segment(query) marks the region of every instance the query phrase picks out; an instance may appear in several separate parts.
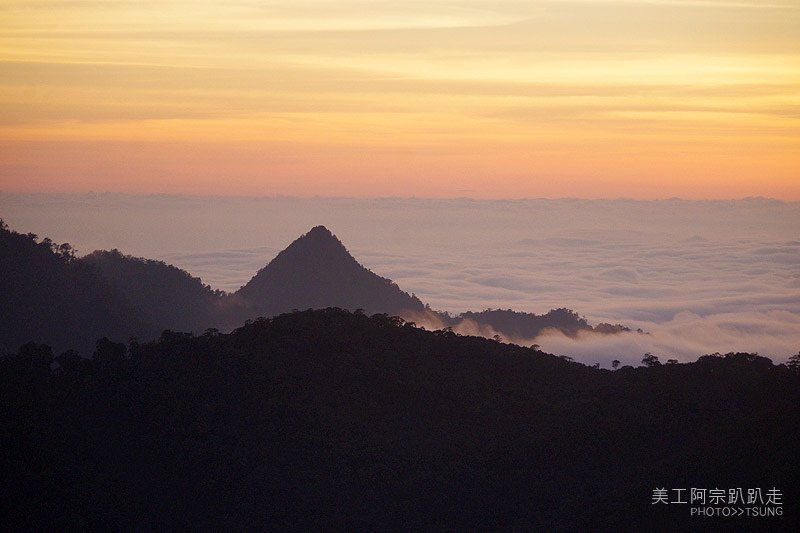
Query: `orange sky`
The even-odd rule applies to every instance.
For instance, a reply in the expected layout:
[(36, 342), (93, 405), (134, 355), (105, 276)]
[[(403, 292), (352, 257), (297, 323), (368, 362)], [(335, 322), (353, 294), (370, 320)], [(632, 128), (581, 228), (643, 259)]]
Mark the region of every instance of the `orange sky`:
[(793, 0), (757, 1), (465, 0), (414, 1), (230, 0), (81, 1), (6, 0), (0, 7), (0, 191), (107, 191), (245, 195), (544, 197), (729, 198), (760, 195), (800, 201), (800, 4)]

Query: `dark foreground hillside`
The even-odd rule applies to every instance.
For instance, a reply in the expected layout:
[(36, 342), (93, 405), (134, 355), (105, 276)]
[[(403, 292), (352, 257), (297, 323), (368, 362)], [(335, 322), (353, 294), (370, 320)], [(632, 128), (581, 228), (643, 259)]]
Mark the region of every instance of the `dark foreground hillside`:
[[(693, 364), (598, 370), (535, 351), (480, 338), (421, 330), (384, 315), (367, 316), (331, 309), (290, 314), (250, 323), (226, 336), (212, 331), (198, 337), (166, 332), (157, 343), (129, 346), (101, 341), (92, 360), (64, 353), (53, 371), (49, 349), (33, 344), (0, 360), (0, 468), (3, 478), (0, 511), (4, 530), (269, 530), (420, 530), (781, 530), (797, 523), (800, 420), (800, 376), (753, 354), (705, 357)], [(690, 517), (689, 505), (652, 503), (655, 488), (694, 488), (779, 488), (784, 516), (729, 518)]]

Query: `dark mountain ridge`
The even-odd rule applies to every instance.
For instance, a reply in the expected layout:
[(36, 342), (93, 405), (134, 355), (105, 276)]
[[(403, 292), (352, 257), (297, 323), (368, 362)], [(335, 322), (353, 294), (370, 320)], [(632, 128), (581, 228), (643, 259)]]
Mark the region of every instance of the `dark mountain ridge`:
[(183, 331), (197, 330), (198, 325), (214, 326), (217, 322), (220, 300), (225, 294), (221, 291), (216, 291), (185, 271), (163, 262), (123, 255), (119, 250), (114, 249), (110, 251), (95, 251), (81, 258), (81, 262), (95, 269), (115, 291), (122, 295), (125, 299), (136, 311), (164, 329)]
[[(424, 331), (393, 317), (326, 309), (256, 320), (226, 335), (211, 331), (199, 336), (167, 332), (152, 343), (100, 343), (92, 360), (66, 354), (57, 358), (57, 369), (50, 348), (33, 344), (0, 359), (0, 467), (4, 475), (0, 524), (7, 531), (91, 530), (132, 531), (302, 530), (433, 531), (796, 531), (800, 490), (800, 373), (756, 355), (743, 353), (702, 357), (694, 363), (600, 371), (532, 349), (446, 331)], [(779, 490), (783, 496), (780, 516), (691, 517), (689, 505), (653, 504), (653, 493), (658, 486), (674, 501), (675, 489), (702, 488)], [(760, 502), (747, 508), (777, 508)]]
[[(545, 329), (555, 329), (569, 337), (573, 337), (582, 332), (592, 332), (604, 334), (613, 334), (632, 331), (631, 329), (620, 324), (601, 323), (595, 326), (590, 325), (586, 319), (574, 311), (566, 308), (558, 308), (541, 315), (533, 313), (520, 312), (509, 309), (489, 309), (478, 312), (468, 311), (448, 319), (451, 326), (457, 326), (465, 321), (471, 321), (477, 324), (487, 326), (510, 339), (534, 339)], [(636, 331), (642, 333), (641, 329)]]
[(142, 313), (138, 312), (118, 289), (109, 284), (104, 276), (89, 264), (77, 258), (69, 245), (58, 245), (46, 238), (37, 243), (37, 235), (11, 232), (0, 219), (0, 319), (0, 351), (15, 349), (23, 343), (34, 340), (46, 343), (59, 350), (71, 348), (90, 353), (97, 339), (106, 336), (119, 339), (127, 339), (131, 336), (153, 337), (161, 330)]
[[(185, 271), (163, 262), (124, 255), (118, 250), (96, 251), (78, 259), (69, 244), (57, 245), (46, 239), (38, 243), (35, 235), (22, 235), (1, 224), (0, 229), (0, 288), (6, 296), (0, 306), (0, 351), (12, 350), (27, 341), (48, 342), (57, 350), (74, 349), (90, 354), (98, 337), (125, 340), (132, 336), (145, 340), (154, 338), (165, 329), (200, 332), (210, 328), (229, 331), (247, 320), (262, 316), (274, 316), (288, 311), (332, 307), (401, 316), (409, 320), (425, 322), (435, 329), (449, 327), (457, 329), (468, 322), (488, 327), (505, 338), (531, 340), (545, 328), (554, 328), (568, 335), (594, 330), (584, 318), (566, 309), (554, 310), (544, 315), (501, 310), (464, 313), (458, 316), (432, 310), (416, 297), (401, 290), (395, 283), (372, 272), (357, 262), (340, 241), (324, 226), (314, 227), (283, 250), (236, 293), (228, 294), (213, 289)], [(602, 333), (614, 333), (626, 330), (623, 326), (610, 326)]]

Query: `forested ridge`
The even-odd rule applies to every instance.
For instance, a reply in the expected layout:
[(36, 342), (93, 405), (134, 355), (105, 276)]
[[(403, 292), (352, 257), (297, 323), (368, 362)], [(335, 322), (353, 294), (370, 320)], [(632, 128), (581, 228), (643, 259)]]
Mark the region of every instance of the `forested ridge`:
[(225, 293), (213, 289), (185, 271), (161, 261), (150, 260), (125, 255), (118, 250), (114, 249), (109, 251), (95, 251), (81, 258), (81, 262), (92, 268), (140, 314), (159, 326), (161, 330), (168, 329), (183, 331), (191, 331), (201, 327), (205, 328), (217, 325), (217, 316), (221, 311), (219, 303)]
[(9, 230), (0, 218), (0, 318), (0, 351), (15, 349), (25, 342), (32, 341), (47, 343), (59, 350), (71, 348), (90, 351), (96, 340), (104, 336), (125, 340), (132, 336), (153, 337), (161, 330), (139, 311), (91, 265), (77, 258), (71, 245), (53, 243), (48, 237), (38, 241), (36, 234), (22, 234)]
[(0, 350), (14, 350), (27, 341), (46, 342), (59, 352), (70, 348), (90, 354), (97, 338), (107, 337), (120, 342), (132, 337), (150, 341), (165, 329), (198, 332), (211, 328), (229, 331), (246, 320), (298, 310), (334, 307), (403, 316), (412, 320), (426, 319), (443, 327), (458, 327), (463, 321), (470, 321), (509, 338), (533, 338), (546, 328), (554, 328), (569, 336), (587, 330), (611, 334), (628, 330), (622, 326), (601, 324), (593, 329), (584, 318), (569, 309), (557, 309), (542, 315), (505, 310), (469, 312), (456, 316), (430, 309), (414, 295), (403, 291), (395, 283), (372, 272), (357, 262), (338, 239), (325, 227), (317, 226), (290, 244), (238, 291), (229, 294), (215, 290), (187, 272), (165, 262), (126, 255), (117, 249), (95, 251), (80, 258), (68, 243), (58, 244), (34, 234), (21, 234), (9, 229), (0, 218), (0, 292), (4, 297), (0, 303)]
[[(395, 317), (329, 309), (294, 313), (251, 322), (227, 335), (211, 329), (199, 336), (165, 331), (157, 341), (126, 345), (101, 339), (91, 360), (70, 352), (54, 356), (48, 347), (31, 343), (0, 359), (0, 470), (4, 472), (2, 518), (5, 529), (182, 530), (257, 529), (498, 530), (789, 530), (797, 523), (800, 380), (797, 369), (746, 353), (704, 356), (693, 363), (624, 367), (615, 371), (595, 369), (536, 350), (448, 331), (426, 331)], [(778, 487), (783, 493), (785, 515), (759, 518), (690, 518), (687, 506), (652, 505), (651, 496), (655, 487)]]

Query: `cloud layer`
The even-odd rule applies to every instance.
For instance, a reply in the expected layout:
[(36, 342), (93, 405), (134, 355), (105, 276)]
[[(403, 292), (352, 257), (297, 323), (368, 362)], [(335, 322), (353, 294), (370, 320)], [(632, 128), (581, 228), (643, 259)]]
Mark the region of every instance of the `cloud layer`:
[(521, 201), (475, 201), (471, 200), (234, 198), (106, 195), (1, 195), (0, 214), (14, 229), (47, 235), (59, 242), (70, 241), (82, 252), (115, 247), (127, 253), (166, 260), (191, 272), (217, 288), (234, 291), (294, 239), (318, 223), (329, 226), (361, 263), (437, 308), (455, 313), (492, 307), (542, 313), (556, 307), (570, 307), (593, 322), (621, 323), (651, 333), (608, 336), (585, 335), (573, 340), (556, 334), (515, 341), (539, 344), (546, 350), (605, 365), (613, 359), (635, 364), (647, 350), (666, 359), (692, 360), (705, 353), (739, 350), (756, 351), (780, 361), (800, 349), (800, 204), (761, 199), (734, 201), (527, 200)]

